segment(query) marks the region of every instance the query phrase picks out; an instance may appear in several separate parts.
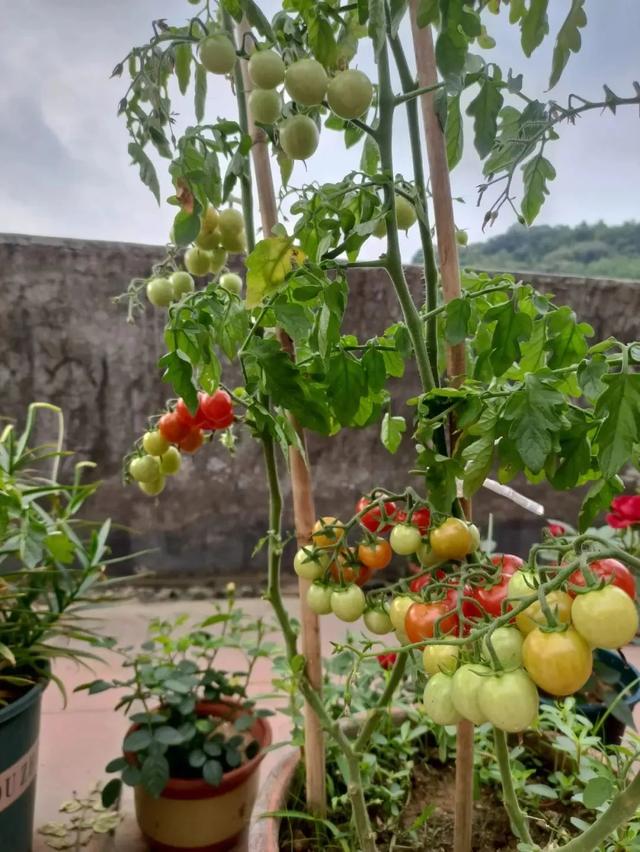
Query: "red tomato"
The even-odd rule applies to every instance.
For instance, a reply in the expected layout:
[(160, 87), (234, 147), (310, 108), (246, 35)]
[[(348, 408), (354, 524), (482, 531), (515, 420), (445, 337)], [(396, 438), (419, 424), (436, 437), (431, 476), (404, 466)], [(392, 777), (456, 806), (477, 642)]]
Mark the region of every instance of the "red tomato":
[(430, 523), (430, 510), (424, 506), (423, 508), (419, 508), (414, 511), (411, 517), (411, 524), (417, 527), (423, 537), (428, 532)]
[[(589, 563), (589, 568), (595, 577), (596, 581), (605, 580), (620, 588), (634, 600), (636, 596), (636, 582), (634, 576), (622, 562), (611, 558), (607, 558)], [(577, 593), (572, 590), (570, 585), (584, 587), (589, 585), (583, 573), (578, 569), (569, 576), (569, 593), (573, 598)]]
[(359, 586), (364, 585), (370, 578), (372, 574), (372, 569), (354, 560), (350, 554), (344, 552), (338, 555), (337, 560), (332, 561), (329, 568), (332, 577), (335, 582), (353, 583), (354, 582)]
[[(392, 525), (383, 519), (382, 509), (379, 505), (375, 505), (370, 511), (364, 513), (359, 519), (362, 526), (374, 533), (383, 533), (387, 532), (391, 529)], [(395, 519), (396, 511), (396, 504), (390, 500), (383, 503), (386, 517)], [(356, 514), (362, 512), (372, 501), (363, 496), (356, 505)]]
[(203, 435), (202, 430), (198, 427), (192, 427), (181, 441), (179, 441), (179, 446), (182, 451), (188, 453), (194, 453), (200, 448), (203, 442)]
[(407, 522), (407, 513), (402, 510), (397, 510), (394, 516), (394, 523), (400, 524)]
[(231, 399), (228, 393), (222, 389), (218, 388), (213, 395), (203, 395), (200, 404), (200, 408), (207, 421), (215, 428), (226, 428), (233, 420), (233, 407)]
[(496, 566), (500, 566), (503, 575), (511, 576), (519, 569), (523, 566), (524, 562), (520, 557), (512, 554), (495, 554), (491, 556), (491, 562)]
[(416, 602), (408, 610), (405, 617), (405, 632), (411, 643), (418, 642), (424, 639), (432, 638), (438, 632), (441, 636), (458, 632), (459, 622), (457, 612), (452, 608), (452, 604), (448, 597), (441, 601), (429, 603)]
[(410, 581), (409, 586), (410, 591), (417, 594), (426, 586), (430, 583), (431, 579), (429, 575), (422, 575), (424, 576), (417, 577)]
[(175, 412), (171, 412), (163, 415), (158, 422), (158, 429), (163, 437), (170, 443), (175, 444), (179, 443), (190, 432), (190, 426), (183, 421), (179, 419)]
[[(502, 614), (502, 604), (508, 593), (508, 584), (511, 576), (505, 573), (497, 583), (489, 586), (470, 586), (468, 590), (469, 596), (474, 599), (480, 607), (482, 614), (498, 617)], [(478, 613), (468, 615), (472, 618), (478, 618)], [(473, 609), (473, 604), (469, 601), (469, 607)]]

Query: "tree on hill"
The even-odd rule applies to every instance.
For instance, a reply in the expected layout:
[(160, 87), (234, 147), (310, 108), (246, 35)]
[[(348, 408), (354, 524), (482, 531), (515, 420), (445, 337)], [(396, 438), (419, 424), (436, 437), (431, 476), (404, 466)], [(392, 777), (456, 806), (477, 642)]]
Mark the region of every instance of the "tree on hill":
[[(627, 222), (621, 225), (610, 226), (601, 221), (591, 225), (583, 223), (573, 227), (562, 225), (555, 226), (543, 225), (528, 228), (518, 224), (512, 225), (505, 233), (492, 237), (485, 242), (469, 244), (460, 251), (462, 266), (494, 271), (532, 271), (583, 275), (595, 277), (614, 277), (640, 280), (640, 222)], [(418, 264), (422, 259), (419, 253), (413, 260)]]

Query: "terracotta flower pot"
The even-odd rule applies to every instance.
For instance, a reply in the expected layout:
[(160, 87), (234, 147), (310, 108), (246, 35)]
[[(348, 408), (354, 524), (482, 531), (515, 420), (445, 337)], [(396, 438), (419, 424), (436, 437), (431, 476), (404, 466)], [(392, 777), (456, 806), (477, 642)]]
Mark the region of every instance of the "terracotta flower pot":
[(275, 817), (263, 817), (262, 814), (268, 813), (286, 808), (291, 784), (302, 755), (299, 749), (288, 748), (284, 750), (279, 759), (262, 784), (254, 808), (250, 826), (248, 843), (247, 847), (250, 852), (279, 852), (279, 841), (280, 819)]
[[(219, 786), (213, 787), (202, 779), (170, 779), (159, 798), (153, 798), (141, 785), (134, 788), (136, 817), (140, 828), (151, 849), (157, 852), (221, 852), (232, 849), (239, 841), (248, 824), (258, 788), (258, 769), (266, 748), (271, 742), (272, 732), (269, 724), (264, 718), (257, 718), (249, 733), (259, 742), (260, 750), (257, 755), (239, 767), (226, 773)], [(203, 702), (196, 707), (198, 715), (233, 719), (245, 712), (238, 705)]]

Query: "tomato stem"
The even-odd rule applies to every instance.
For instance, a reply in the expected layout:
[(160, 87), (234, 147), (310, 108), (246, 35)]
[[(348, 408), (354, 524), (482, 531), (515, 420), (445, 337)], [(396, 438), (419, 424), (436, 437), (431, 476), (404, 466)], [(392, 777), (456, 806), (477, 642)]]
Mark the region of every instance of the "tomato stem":
[(527, 816), (520, 808), (514, 787), (510, 764), (509, 753), (505, 732), (494, 727), (494, 739), (496, 755), (500, 773), (505, 808), (508, 814), (512, 830), (515, 836), (528, 845), (538, 848), (533, 842), (529, 829)]

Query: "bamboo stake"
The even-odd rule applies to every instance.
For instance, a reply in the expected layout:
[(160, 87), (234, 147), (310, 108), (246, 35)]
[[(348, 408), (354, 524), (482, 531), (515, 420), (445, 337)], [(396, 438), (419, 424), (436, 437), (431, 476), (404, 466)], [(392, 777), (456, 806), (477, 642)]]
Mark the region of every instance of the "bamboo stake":
[[(324, 737), (320, 721), (306, 700), (304, 709), (305, 729), (305, 760), (307, 805), (311, 812), (321, 816), (326, 814), (326, 775)], [(277, 207), (268, 149), (268, 138), (262, 129), (256, 126), (248, 107), (248, 125), (253, 144), (251, 149), (263, 234), (268, 237), (277, 223)], [(311, 472), (303, 454), (297, 448), (289, 447), (289, 458), (295, 528), (298, 546), (310, 545), (313, 525), (316, 519)], [(312, 687), (320, 694), (322, 686), (322, 663), (319, 618), (310, 609), (307, 603), (307, 591), (311, 582), (299, 577), (300, 620), (301, 624), (301, 649), (306, 661), (306, 673)], [(293, 342), (283, 330), (279, 330), (278, 335), (282, 348), (294, 359), (295, 353)], [(236, 35), (240, 44), (251, 30), (244, 19), (236, 28)], [(245, 97), (251, 88), (246, 61), (242, 61), (241, 66)], [(299, 437), (301, 446), (305, 447), (304, 430), (290, 414), (291, 421)]]
[[(445, 303), (461, 296), (460, 274), (450, 179), (444, 137), (435, 108), (435, 91), (420, 96), (427, 148), (441, 278)], [(454, 834), (454, 852), (470, 852), (472, 841), (473, 803), (473, 761), (474, 731), (472, 722), (464, 720), (457, 725), (455, 825)], [(417, 23), (418, 0), (411, 0), (410, 8), (412, 31), (419, 87), (429, 87), (438, 84), (438, 76), (431, 27), (420, 28)], [(465, 371), (465, 346), (463, 342), (457, 345), (447, 347), (447, 372), (452, 385), (458, 384), (463, 380)], [(470, 518), (470, 505), (463, 506), (466, 517)]]

